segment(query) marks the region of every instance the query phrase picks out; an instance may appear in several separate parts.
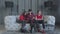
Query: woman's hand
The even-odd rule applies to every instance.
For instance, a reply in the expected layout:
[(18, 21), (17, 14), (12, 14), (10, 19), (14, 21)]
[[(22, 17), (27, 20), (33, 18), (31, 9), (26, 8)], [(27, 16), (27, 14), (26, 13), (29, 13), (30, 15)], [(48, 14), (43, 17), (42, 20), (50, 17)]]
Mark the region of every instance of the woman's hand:
[(34, 20), (43, 20), (43, 18), (41, 19), (34, 18), (36, 19)]
[(34, 19), (35, 19), (35, 17), (31, 18)]
[(36, 19), (39, 20), (44, 20), (42, 19)]

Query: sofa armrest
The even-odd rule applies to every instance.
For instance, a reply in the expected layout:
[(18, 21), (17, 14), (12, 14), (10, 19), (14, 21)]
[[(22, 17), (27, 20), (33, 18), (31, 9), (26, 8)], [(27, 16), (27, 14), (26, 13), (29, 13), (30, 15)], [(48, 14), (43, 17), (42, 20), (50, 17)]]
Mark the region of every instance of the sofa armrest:
[(4, 20), (5, 25), (5, 29), (8, 30), (15, 30), (16, 31), (20, 29), (21, 28), (21, 24), (16, 23), (16, 16), (6, 16)]

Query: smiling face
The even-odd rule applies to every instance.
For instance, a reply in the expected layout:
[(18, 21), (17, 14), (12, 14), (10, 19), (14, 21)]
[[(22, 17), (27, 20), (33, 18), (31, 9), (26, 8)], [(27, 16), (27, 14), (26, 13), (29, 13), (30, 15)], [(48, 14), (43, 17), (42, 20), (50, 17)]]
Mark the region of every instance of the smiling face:
[(33, 11), (28, 12), (31, 14), (32, 12)]
[(39, 10), (38, 15), (41, 15), (43, 13), (40, 11)]
[(26, 11), (24, 15), (27, 15)]
[(31, 14), (32, 12), (31, 8), (30, 10), (29, 8), (28, 13)]

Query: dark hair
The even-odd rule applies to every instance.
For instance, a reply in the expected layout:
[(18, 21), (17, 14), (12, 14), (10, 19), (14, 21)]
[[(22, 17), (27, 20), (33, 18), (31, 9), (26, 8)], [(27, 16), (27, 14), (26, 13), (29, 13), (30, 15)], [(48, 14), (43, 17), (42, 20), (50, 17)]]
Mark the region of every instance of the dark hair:
[(28, 12), (31, 12), (32, 10), (33, 9), (29, 9)]
[(25, 11), (21, 14), (23, 15), (27, 12)]

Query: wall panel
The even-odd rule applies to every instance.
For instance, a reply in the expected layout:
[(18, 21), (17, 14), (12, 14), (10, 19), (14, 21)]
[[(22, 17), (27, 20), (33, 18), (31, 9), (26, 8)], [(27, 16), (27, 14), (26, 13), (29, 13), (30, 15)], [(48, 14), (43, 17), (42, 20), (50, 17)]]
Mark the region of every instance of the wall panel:
[[(14, 2), (14, 6), (12, 12), (13, 10), (12, 14), (13, 12), (13, 15), (17, 15), (17, 3), (18, 5), (18, 14), (21, 14), (23, 11), (24, 8), (27, 12), (29, 10), (27, 9), (32, 9), (33, 12), (36, 13), (38, 9), (41, 9), (41, 5), (44, 6), (43, 2), (44, 4), (44, 1), (49, 1), (47, 0), (0, 0), (0, 24), (4, 22), (3, 21), (1, 21), (5, 19), (3, 18), (11, 13), (11, 9), (9, 8), (5, 8), (5, 3), (3, 2), (8, 1), (13, 1)], [(57, 21), (60, 22), (59, 20), (60, 14), (60, 4), (57, 5), (59, 5), (58, 8), (59, 6), (58, 11), (54, 12), (55, 11), (51, 12), (47, 12), (47, 10), (45, 13), (45, 9), (43, 12), (46, 14), (50, 13), (48, 14), (56, 16)], [(56, 4), (57, 2), (60, 3), (60, 1), (58, 1), (56, 0)]]

